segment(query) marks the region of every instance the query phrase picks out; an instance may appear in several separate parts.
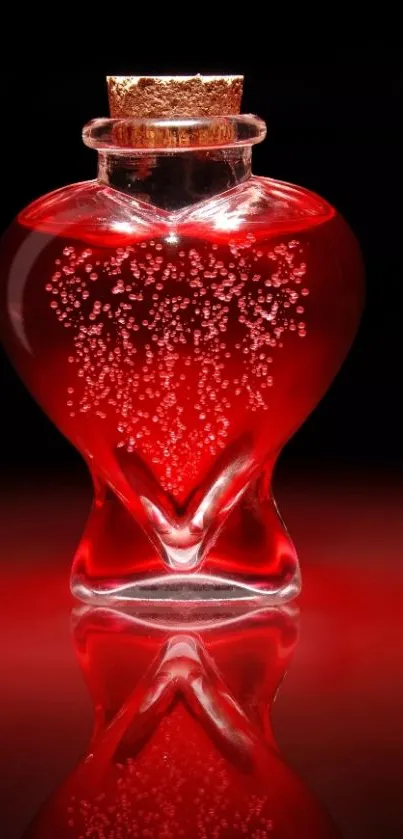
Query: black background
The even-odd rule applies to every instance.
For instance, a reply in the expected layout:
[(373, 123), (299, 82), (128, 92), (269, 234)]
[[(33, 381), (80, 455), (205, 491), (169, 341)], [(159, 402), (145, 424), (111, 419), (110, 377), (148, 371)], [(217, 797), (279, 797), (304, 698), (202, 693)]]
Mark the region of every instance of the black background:
[[(242, 72), (246, 75), (243, 111), (258, 113), (268, 123), (268, 138), (254, 150), (254, 173), (298, 183), (321, 194), (344, 215), (361, 243), (367, 274), (367, 302), (360, 331), (346, 363), (320, 405), (288, 445), (283, 457), (285, 463), (340, 464), (349, 468), (384, 468), (398, 471), (403, 465), (402, 353), (403, 217), (402, 208), (403, 68), (398, 49), (374, 44), (346, 49), (340, 46), (317, 55), (314, 51), (290, 58), (288, 51), (271, 52), (259, 65), (230, 60), (225, 62), (123, 61), (105, 60), (94, 69), (78, 72), (74, 61), (62, 72), (19, 66), (19, 71), (3, 75), (3, 111), (6, 117), (1, 139), (3, 167), (0, 230), (4, 230), (18, 211), (36, 197), (66, 184), (96, 177), (96, 153), (81, 145), (80, 130), (90, 118), (107, 115), (105, 73), (153, 74)], [(1, 357), (2, 432), (1, 457), (10, 468), (78, 467), (80, 459), (29, 396), (3, 353)]]

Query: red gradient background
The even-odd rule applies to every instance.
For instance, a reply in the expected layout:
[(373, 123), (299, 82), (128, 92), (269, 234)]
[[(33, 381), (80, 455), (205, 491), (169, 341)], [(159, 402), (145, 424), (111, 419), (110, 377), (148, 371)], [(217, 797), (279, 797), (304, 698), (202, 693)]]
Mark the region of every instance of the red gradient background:
[[(384, 473), (354, 474), (330, 472), (325, 477), (317, 473), (292, 474), (283, 470), (277, 481), (279, 505), (299, 549), (304, 581), (303, 594), (299, 601), (301, 612), (301, 633), (295, 656), (275, 703), (273, 717), (276, 738), (285, 761), (296, 770), (328, 810), (346, 839), (401, 838), (403, 827), (401, 780), (403, 680), (401, 642), (403, 635), (402, 584), (403, 486)], [(0, 695), (1, 839), (17, 839), (45, 799), (61, 782), (84, 751), (91, 731), (92, 709), (73, 649), (70, 628), (70, 613), (73, 603), (68, 591), (68, 577), (72, 555), (88, 511), (92, 489), (84, 477), (62, 473), (26, 483), (18, 479), (1, 492), (0, 541), (4, 553), (0, 594), (2, 689)]]

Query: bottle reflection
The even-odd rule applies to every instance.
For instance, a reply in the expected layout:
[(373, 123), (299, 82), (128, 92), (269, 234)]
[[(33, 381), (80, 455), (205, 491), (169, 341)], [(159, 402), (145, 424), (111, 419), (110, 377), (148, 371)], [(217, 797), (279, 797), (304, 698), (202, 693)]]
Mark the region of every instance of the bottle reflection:
[(277, 689), (285, 673), (297, 641), (297, 619), (291, 612), (265, 609), (243, 614), (194, 612), (179, 624), (171, 613), (127, 613), (101, 608), (85, 611), (75, 625), (76, 650), (94, 703), (95, 723), (88, 754), (45, 807), (25, 836), (30, 839), (169, 839), (229, 839), (233, 837), (330, 839), (336, 835), (321, 807), (281, 759), (271, 730), (270, 711)]

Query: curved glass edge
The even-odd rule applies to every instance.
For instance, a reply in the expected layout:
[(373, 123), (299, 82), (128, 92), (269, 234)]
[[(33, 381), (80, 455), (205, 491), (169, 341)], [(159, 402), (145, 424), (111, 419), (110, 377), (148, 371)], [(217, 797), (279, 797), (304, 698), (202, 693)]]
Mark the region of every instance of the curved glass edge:
[(162, 153), (183, 152), (198, 149), (209, 149), (228, 148), (238, 146), (248, 146), (264, 141), (267, 132), (266, 125), (259, 117), (252, 114), (215, 117), (198, 117), (163, 119), (125, 119), (95, 118), (85, 125), (82, 134), (84, 145), (97, 150), (117, 154), (129, 154), (153, 151)]

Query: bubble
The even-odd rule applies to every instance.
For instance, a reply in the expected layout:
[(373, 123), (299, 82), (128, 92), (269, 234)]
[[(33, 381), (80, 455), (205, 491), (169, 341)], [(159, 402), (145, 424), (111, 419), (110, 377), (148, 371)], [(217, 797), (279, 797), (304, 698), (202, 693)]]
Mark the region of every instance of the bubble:
[[(60, 259), (60, 288), (45, 286), (60, 295), (60, 303), (55, 303), (56, 315), (74, 330), (75, 355), (68, 356), (71, 363), (79, 362), (75, 375), (82, 379), (84, 391), (80, 411), (92, 411), (101, 418), (115, 418), (118, 438), (116, 445), (130, 453), (134, 451), (154, 463), (161, 486), (174, 494), (184, 491), (185, 482), (194, 480), (206, 456), (214, 458), (231, 435), (232, 409), (226, 393), (235, 393), (238, 411), (268, 411), (263, 393), (273, 385), (274, 377), (267, 376), (267, 364), (273, 362), (273, 357), (266, 357), (268, 346), (280, 351), (285, 333), (295, 331), (303, 338), (307, 326), (300, 320), (296, 326), (291, 314), (300, 294), (294, 289), (307, 269), (305, 263), (297, 264), (296, 248), (282, 242), (269, 251), (265, 277), (251, 268), (255, 259), (262, 260), (265, 250), (254, 251), (249, 239), (241, 245), (219, 248), (202, 244), (196, 248), (181, 248), (180, 254), (162, 244), (146, 242), (120, 249), (103, 261), (95, 260), (97, 271), (85, 262), (90, 254), (80, 254), (81, 268), (76, 262), (72, 272), (71, 253), (67, 265)], [(86, 287), (84, 277), (91, 273), (108, 278), (107, 285), (102, 284), (103, 296), (81, 312), (79, 299), (91, 301), (92, 293)], [(119, 295), (119, 303), (112, 306), (107, 295)], [(178, 255), (184, 270), (178, 270)], [(265, 285), (273, 286), (268, 294), (264, 289)]]

